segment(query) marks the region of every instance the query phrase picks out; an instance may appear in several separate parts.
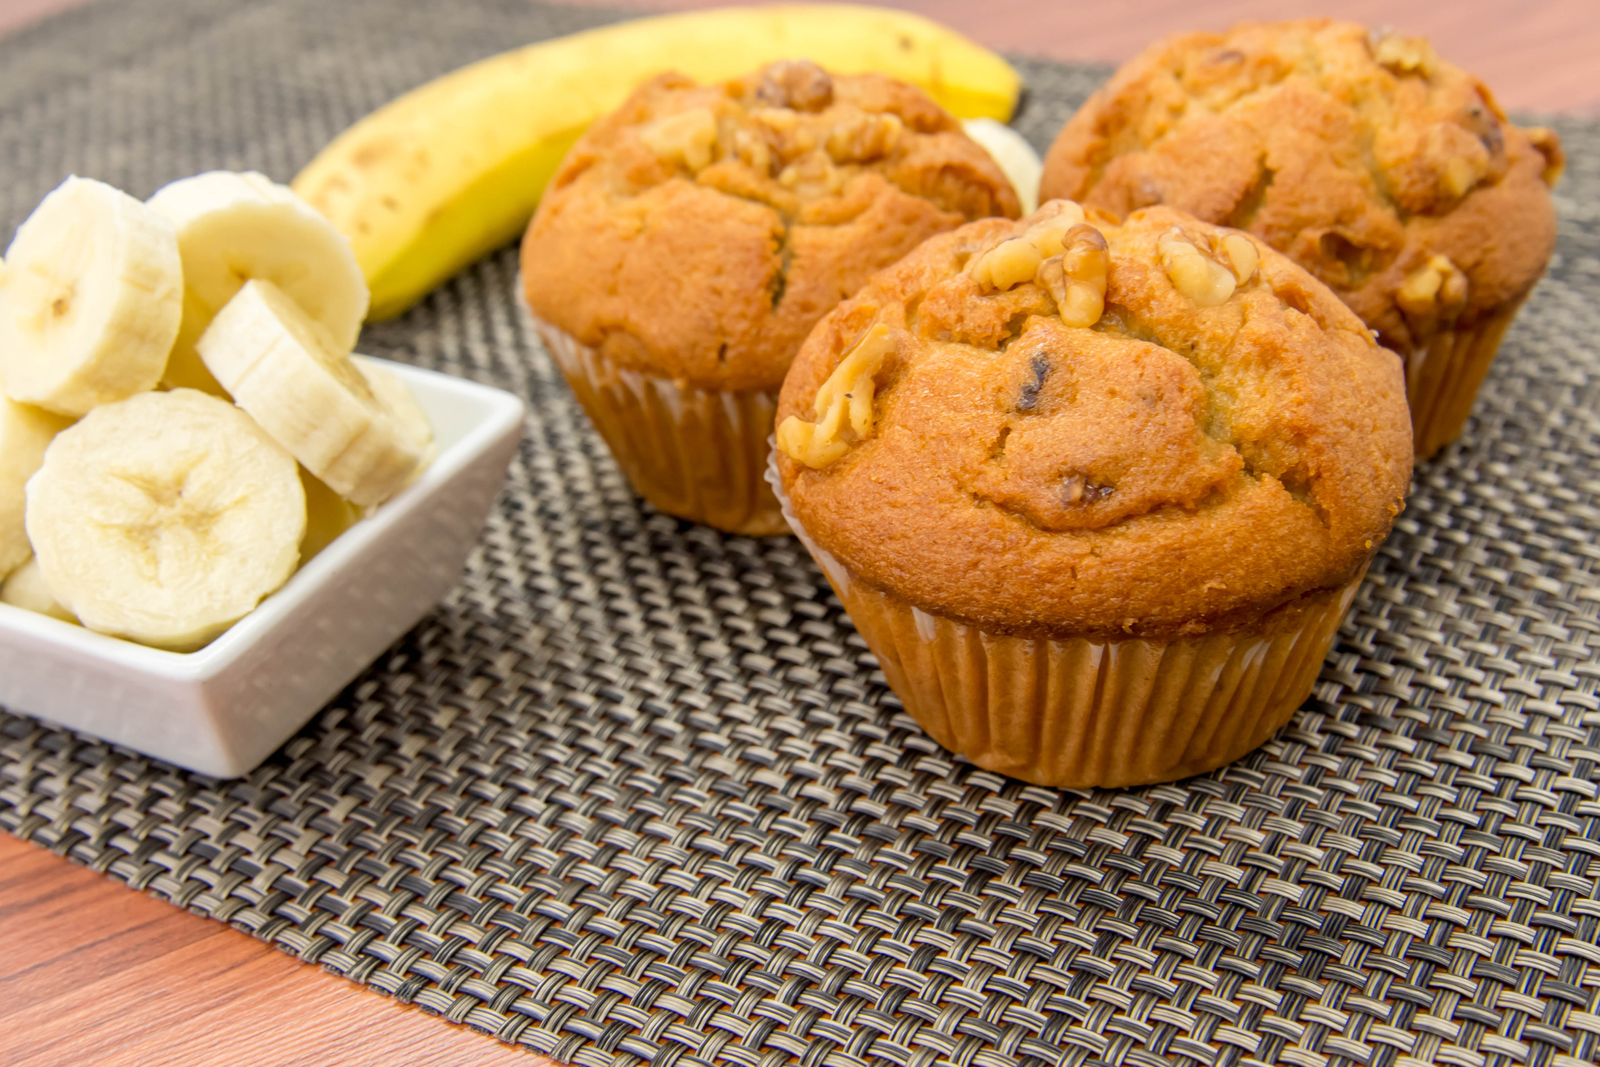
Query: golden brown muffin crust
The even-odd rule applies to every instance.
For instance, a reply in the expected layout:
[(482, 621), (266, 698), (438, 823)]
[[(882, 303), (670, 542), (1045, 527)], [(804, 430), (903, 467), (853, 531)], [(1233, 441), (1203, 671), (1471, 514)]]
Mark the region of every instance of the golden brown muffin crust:
[(1472, 76), (1438, 58), (1423, 39), (1370, 33), (1359, 25), (1327, 20), (1242, 24), (1224, 34), (1195, 33), (1164, 40), (1125, 65), (1064, 127), (1047, 156), (1040, 197), (1068, 197), (1119, 214), (1162, 203), (1220, 224), (1247, 229), (1301, 264), (1334, 290), (1397, 352), (1420, 348), (1442, 329), (1473, 327), (1497, 309), (1523, 297), (1539, 277), (1554, 247), (1555, 219), (1548, 192), (1563, 163), (1559, 141), (1552, 131), (1510, 125), (1487, 89)]
[(664, 75), (642, 85), (619, 110), (597, 122), (574, 146), (550, 185), (523, 241), (521, 260), (526, 295), (533, 312), (624, 366), (707, 389), (775, 389), (812, 324), (875, 271), (895, 261), (927, 237), (981, 216), (1018, 214), (1016, 194), (991, 157), (919, 89), (878, 75), (831, 76), (809, 62), (777, 63), (735, 82), (702, 87), (679, 75)]
[[(1109, 264), (1102, 314), (1091, 328), (1065, 326), (1048, 287), (1032, 280), (998, 292), (977, 277), (984, 255), (1060, 209), (1049, 204), (1021, 223), (987, 219), (932, 239), (823, 318), (802, 348), (781, 392), (778, 419), (815, 420), (817, 392), (875, 324), (885, 324), (894, 345), (874, 377), (874, 426), (840, 458), (815, 470), (782, 453), (778, 465), (792, 508), (811, 537), (861, 578), (930, 611), (974, 623), (991, 632), (1163, 636), (1248, 625), (1316, 591), (1337, 588), (1359, 573), (1399, 512), (1411, 473), (1411, 435), (1399, 360), (1376, 344), (1353, 313), (1300, 268), (1261, 243), (1163, 207), (1135, 211), (1121, 227), (1100, 222)], [(1221, 303), (1203, 308), (1175, 278), (1183, 246), (1197, 251), (1208, 271), (1239, 253), (1241, 280)]]

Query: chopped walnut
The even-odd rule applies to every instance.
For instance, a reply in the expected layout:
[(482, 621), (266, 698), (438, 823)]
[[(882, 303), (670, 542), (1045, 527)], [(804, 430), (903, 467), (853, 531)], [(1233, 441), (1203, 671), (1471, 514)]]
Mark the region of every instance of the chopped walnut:
[(718, 130), (716, 119), (709, 108), (700, 107), (662, 117), (640, 128), (638, 137), (661, 160), (680, 160), (691, 170), (697, 172), (711, 163), (717, 141)]
[(997, 291), (1005, 291), (1034, 279), (1042, 259), (1039, 247), (1025, 235), (1005, 240), (980, 256), (975, 258), (969, 268), (974, 279), (983, 287)]
[(826, 143), (827, 152), (836, 163), (865, 162), (885, 157), (891, 153), (904, 128), (902, 121), (893, 113), (877, 114), (858, 112), (844, 118), (829, 131)]
[(1166, 273), (1176, 289), (1198, 307), (1205, 308), (1220, 306), (1231, 298), (1239, 283), (1234, 271), (1217, 262), (1184, 236), (1181, 230), (1175, 227), (1162, 236), (1159, 242), (1159, 248)]
[(1438, 58), (1431, 45), (1425, 38), (1402, 35), (1386, 31), (1376, 31), (1370, 39), (1375, 61), (1393, 73), (1402, 75), (1416, 73), (1426, 78), (1434, 75), (1438, 68)]
[(1252, 240), (1243, 234), (1235, 233), (1222, 238), (1221, 250), (1231, 268), (1238, 283), (1242, 285), (1254, 275), (1259, 264), (1259, 252)]
[(874, 379), (896, 346), (887, 326), (880, 323), (871, 327), (857, 344), (847, 353), (817, 392), (813, 405), (816, 422), (809, 423), (790, 415), (776, 430), (777, 448), (792, 459), (814, 469), (827, 467), (843, 458), (853, 444), (870, 437), (874, 426), (873, 404), (876, 387)]
[(812, 62), (800, 60), (773, 62), (763, 70), (760, 84), (756, 91), (757, 98), (771, 106), (812, 112), (824, 110), (833, 102), (833, 82), (827, 72)]
[(1488, 177), (1494, 160), (1483, 139), (1462, 123), (1454, 121), (1438, 121), (1426, 128), (1421, 151), (1422, 174), (1432, 176), (1437, 196), (1445, 200), (1455, 200), (1465, 196)]
[(968, 262), (967, 271), (986, 291), (1005, 292), (1031, 280), (1052, 295), (1064, 324), (1071, 326), (1091, 326), (1102, 316), (1109, 266), (1108, 247), (1102, 234), (1095, 227), (1084, 222), (1084, 211), (1075, 202), (1055, 199), (1042, 206), (1029, 227), (1020, 236), (1009, 238)]
[(780, 138), (788, 138), (796, 133), (800, 124), (799, 117), (791, 110), (784, 108), (761, 107), (751, 109), (748, 113), (750, 118), (770, 130)]
[(1052, 294), (1063, 324), (1073, 327), (1089, 327), (1098, 322), (1104, 312), (1104, 302), (1110, 265), (1108, 246), (1103, 235), (1094, 227), (1080, 222), (1063, 234), (1063, 252), (1040, 263), (1035, 280)]
[(1415, 318), (1424, 319), (1454, 317), (1465, 304), (1468, 292), (1468, 283), (1465, 274), (1445, 256), (1435, 254), (1422, 266), (1408, 275), (1396, 293), (1396, 302), (1404, 313)]
[(1065, 248), (1065, 234), (1086, 220), (1083, 208), (1073, 201), (1057, 199), (1042, 205), (1037, 214), (1043, 216), (1029, 227), (1025, 234), (1039, 247), (1041, 255), (1046, 258), (1061, 254)]
[(742, 128), (735, 128), (732, 133), (732, 150), (730, 154), (752, 169), (763, 175), (770, 175), (772, 170), (772, 154), (765, 139), (749, 130)]
[(839, 192), (844, 186), (845, 175), (836, 168), (827, 154), (821, 151), (812, 151), (802, 156), (782, 169), (778, 175), (778, 182), (787, 189), (810, 193), (834, 194)]

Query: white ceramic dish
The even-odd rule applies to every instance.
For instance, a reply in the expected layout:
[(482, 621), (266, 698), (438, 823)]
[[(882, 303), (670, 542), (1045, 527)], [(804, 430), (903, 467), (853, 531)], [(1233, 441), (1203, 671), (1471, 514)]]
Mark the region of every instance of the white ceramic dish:
[(284, 742), (383, 651), (419, 621), (453, 587), (495, 501), (522, 431), (524, 404), (511, 394), (448, 376), (391, 363), (388, 367), (409, 384), (432, 421), (440, 455), (417, 481), (328, 546), (252, 612), (205, 648), (187, 655), (147, 648), (0, 603), (0, 706), (89, 734), (208, 775), (228, 778), (246, 773)]

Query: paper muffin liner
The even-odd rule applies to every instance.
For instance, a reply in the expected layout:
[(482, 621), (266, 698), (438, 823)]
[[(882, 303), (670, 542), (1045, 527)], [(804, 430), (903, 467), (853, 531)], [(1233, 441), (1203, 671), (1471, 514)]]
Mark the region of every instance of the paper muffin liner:
[(788, 534), (788, 528), (765, 476), (778, 399), (777, 391), (726, 391), (698, 389), (624, 367), (554, 326), (532, 315), (534, 325), (571, 388), (636, 490), (660, 511), (737, 534), (760, 536)]
[(1125, 786), (1171, 781), (1221, 767), (1259, 746), (1283, 726), (1306, 699), (1365, 572), (1343, 587), (1307, 598), (1294, 613), (1284, 612), (1245, 630), (1159, 640), (1021, 637), (991, 634), (971, 625), (922, 610), (902, 598), (867, 584), (808, 535), (787, 504), (774, 462), (768, 473), (786, 519), (825, 574), (906, 709), (937, 742), (984, 768), (1039, 785), (1076, 788)]
[(1504, 335), (1522, 303), (1519, 299), (1469, 329), (1441, 331), (1429, 344), (1411, 352), (1406, 359), (1407, 396), (1413, 423), (1415, 457), (1425, 460), (1455, 439), (1469, 416), (1479, 387), (1484, 380)]

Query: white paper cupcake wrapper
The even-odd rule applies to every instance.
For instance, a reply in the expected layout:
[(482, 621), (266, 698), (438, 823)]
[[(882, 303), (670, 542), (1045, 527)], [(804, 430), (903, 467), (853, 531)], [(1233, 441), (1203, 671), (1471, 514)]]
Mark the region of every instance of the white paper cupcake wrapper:
[(699, 389), (623, 367), (530, 312), (532, 322), (562, 373), (634, 488), (660, 511), (735, 533), (756, 536), (780, 535), (788, 530), (764, 477), (777, 405), (776, 391), (724, 391)]
[(1492, 363), (1504, 335), (1523, 302), (1519, 300), (1470, 329), (1444, 331), (1434, 336), (1429, 344), (1405, 356), (1408, 404), (1412, 414), (1415, 456), (1425, 460), (1455, 439), (1459, 434), (1471, 412), (1478, 391)]
[(1157, 640), (1020, 637), (998, 635), (918, 608), (859, 579), (808, 535), (790, 507), (773, 461), (767, 474), (786, 520), (825, 573), (907, 711), (940, 743), (985, 768), (1041, 785), (1072, 787), (1119, 786), (1169, 781), (1217, 768), (1256, 748), (1281, 727), (1307, 697), (1362, 577), (1308, 600), (1295, 615), (1266, 620), (1250, 630)]

